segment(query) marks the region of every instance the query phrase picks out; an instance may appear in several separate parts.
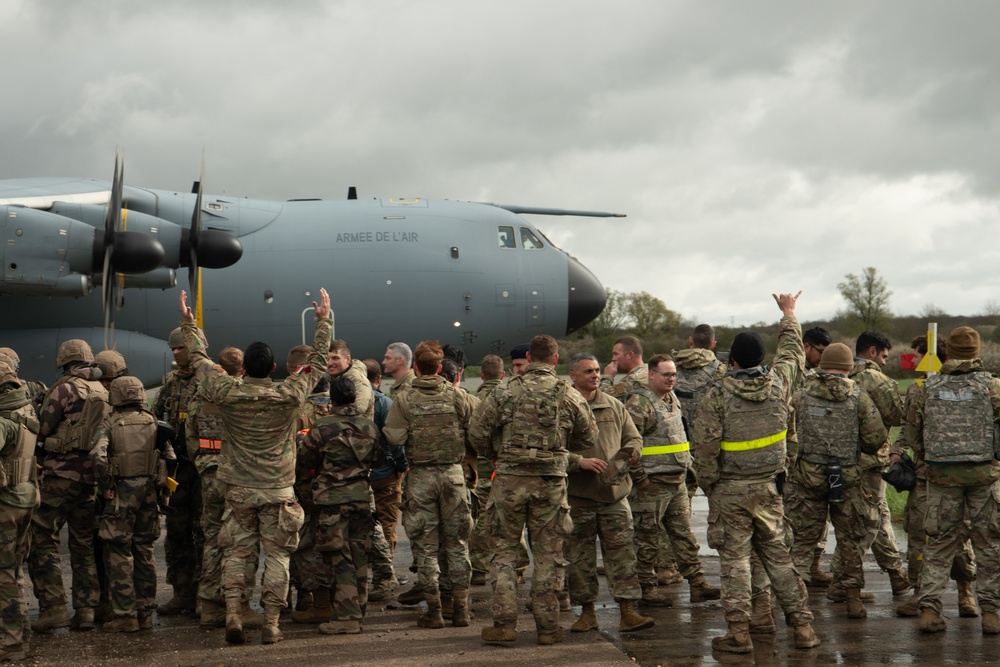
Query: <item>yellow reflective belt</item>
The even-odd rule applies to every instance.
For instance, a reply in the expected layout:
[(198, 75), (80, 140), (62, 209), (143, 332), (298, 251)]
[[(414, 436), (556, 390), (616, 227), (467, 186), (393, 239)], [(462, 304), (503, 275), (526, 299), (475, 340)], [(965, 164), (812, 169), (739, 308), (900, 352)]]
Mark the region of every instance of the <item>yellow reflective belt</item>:
[(689, 442), (682, 442), (684, 443), (657, 446), (645, 447), (642, 448), (642, 456), (673, 454), (690, 450), (690, 446)]
[(721, 441), (721, 449), (724, 451), (745, 451), (763, 448), (772, 445), (786, 438), (787, 429), (767, 437), (746, 441)]

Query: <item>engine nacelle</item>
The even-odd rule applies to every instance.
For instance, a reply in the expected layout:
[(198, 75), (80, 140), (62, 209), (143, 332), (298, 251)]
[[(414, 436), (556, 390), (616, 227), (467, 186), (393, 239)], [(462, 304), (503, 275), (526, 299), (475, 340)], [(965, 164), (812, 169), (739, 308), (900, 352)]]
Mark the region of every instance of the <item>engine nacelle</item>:
[[(122, 230), (129, 232), (141, 232), (159, 242), (164, 250), (163, 267), (177, 268), (187, 261), (187, 250), (182, 251), (182, 228), (175, 223), (142, 212), (125, 209), (122, 212)], [(107, 207), (91, 204), (80, 204), (61, 202), (55, 202), (49, 211), (79, 221), (103, 230)]]
[(123, 286), (126, 288), (145, 288), (168, 289), (175, 287), (177, 283), (177, 278), (175, 269), (163, 266), (159, 268), (147, 273), (135, 275), (123, 275)]
[(93, 248), (96, 230), (87, 224), (55, 214), (19, 206), (0, 206), (0, 235), (4, 241), (0, 249), (3, 267), (0, 294), (68, 296), (84, 296), (90, 292)]

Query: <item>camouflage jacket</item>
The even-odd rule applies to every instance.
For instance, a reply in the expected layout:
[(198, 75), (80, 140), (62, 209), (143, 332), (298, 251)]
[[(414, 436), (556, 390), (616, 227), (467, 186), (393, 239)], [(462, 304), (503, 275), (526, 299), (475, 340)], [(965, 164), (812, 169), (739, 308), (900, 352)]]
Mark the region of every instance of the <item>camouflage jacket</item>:
[(395, 380), (390, 388), (388, 396), (394, 399), (398, 394), (412, 386), (412, 383), (416, 376), (413, 370), (409, 369), (406, 374), (398, 380)]
[[(906, 436), (905, 421), (910, 412), (910, 407), (913, 395), (918, 387), (926, 380), (922, 378), (916, 380), (910, 384), (904, 397), (904, 406), (903, 410), (904, 420), (903, 428), (900, 429), (897, 437), (890, 449), (890, 454), (895, 454), (901, 456), (905, 452), (911, 448)], [(915, 476), (920, 480), (926, 480), (926, 462), (914, 452), (912, 458), (914, 466)]]
[(370, 490), (368, 479), (372, 461), (379, 443), (379, 432), (374, 422), (358, 414), (355, 406), (333, 406), (330, 414), (317, 420), (308, 433), (299, 437), (298, 446), (299, 471), (314, 470), (315, 474), (311, 482), (313, 503), (317, 505), (334, 505), (352, 502), (368, 502)]
[(386, 478), (394, 474), (405, 472), (409, 466), (405, 453), (404, 447), (389, 444), (382, 430), (385, 425), (392, 404), (392, 400), (377, 388), (373, 387), (375, 400), (374, 421), (379, 430), (380, 440), (385, 452), (385, 461), (382, 466), (372, 469), (370, 479), (374, 481)]
[[(798, 455), (798, 424), (803, 417), (802, 407), (804, 395), (812, 396), (826, 401), (841, 402), (849, 399), (855, 384), (852, 380), (841, 375), (819, 372), (808, 375), (794, 396), (792, 402), (794, 418), (789, 424), (788, 447), (788, 458), (800, 468), (819, 474), (826, 466), (802, 460)], [(858, 397), (857, 410), (859, 440), (857, 445), (860, 449), (859, 453), (875, 454), (882, 446), (886, 436), (886, 429), (873, 402), (866, 392), (862, 391)], [(803, 478), (809, 478), (808, 472)]]
[(185, 424), (185, 439), (177, 444), (186, 446), (188, 457), (194, 462), (199, 474), (218, 468), (222, 451), (226, 445), (221, 413), (216, 405), (206, 399), (200, 387), (188, 404), (188, 414)]
[(599, 390), (592, 401), (588, 402), (595, 419), (598, 430), (598, 439), (593, 447), (575, 450), (569, 455), (576, 458), (576, 466), (570, 465), (572, 471), (568, 476), (568, 492), (570, 496), (606, 503), (615, 502), (627, 496), (631, 490), (633, 477), (638, 481), (645, 477), (639, 460), (630, 467), (631, 477), (626, 475), (621, 483), (612, 486), (603, 482), (600, 475), (591, 471), (580, 470), (578, 464), (579, 458), (596, 458), (610, 462), (619, 451), (641, 452), (642, 438), (624, 405), (618, 400)]
[[(56, 432), (61, 422), (66, 421), (74, 423), (81, 418), (84, 404), (71, 378), (94, 382), (96, 367), (77, 367), (58, 381), (48, 391), (39, 414), (40, 428), (38, 438), (39, 444), (44, 447), (45, 439)], [(88, 484), (94, 483), (93, 469), (88, 450), (78, 449), (73, 451), (61, 453), (46, 452), (43, 462), (43, 474)], [(106, 411), (112, 410), (109, 404)]]
[[(438, 461), (432, 465), (443, 465), (461, 462), (468, 444), (468, 427), (475, 408), (467, 393), (456, 389), (442, 377), (437, 375), (418, 376), (408, 390), (395, 394), (383, 432), (390, 445), (405, 446), (406, 455), (412, 467), (415, 461), (427, 460)], [(455, 409), (457, 423), (448, 425), (452, 427), (450, 431), (457, 441), (447, 442), (439, 440), (445, 435), (438, 436), (434, 442), (422, 442), (412, 435), (411, 405), (420, 398), (419, 394), (430, 396), (441, 394), (448, 396)]]
[[(585, 450), (597, 445), (598, 429), (587, 401), (565, 381), (557, 377), (553, 366), (537, 362), (529, 364), (523, 375), (515, 377), (505, 386), (500, 387), (479, 405), (468, 428), (472, 445), (481, 456), (496, 460), (497, 473), (527, 476), (566, 476), (569, 464), (569, 450)], [(561, 403), (553, 407), (557, 416), (555, 429), (535, 423), (518, 423), (513, 420), (518, 401), (518, 392), (550, 392), (558, 389), (560, 384), (565, 386)], [(554, 446), (544, 451), (538, 450), (534, 457), (511, 445), (515, 435), (520, 439), (536, 440), (540, 443), (555, 438)], [(499, 451), (493, 451), (490, 447), (499, 434)]]
[(701, 348), (674, 349), (671, 354), (676, 364), (678, 374), (677, 383), (674, 389), (674, 393), (680, 401), (684, 416), (688, 421), (693, 417), (697, 404), (714, 382), (724, 377), (727, 370), (726, 365), (720, 362), (712, 350)]
[[(489, 479), (492, 475), (495, 469), (494, 462), (490, 459), (477, 453), (477, 475), (480, 480)], [(503, 386), (503, 380), (492, 380), (484, 382), (479, 388), (476, 395), (481, 403), (486, 400), (489, 396), (496, 392), (499, 387)], [(489, 445), (490, 451), (498, 451), (499, 447), (499, 435), (497, 435), (494, 442)]]
[(162, 385), (157, 395), (152, 411), (157, 418), (167, 422), (174, 430), (178, 454), (182, 458), (189, 458), (189, 452), (185, 445), (186, 429), (186, 424), (191, 408), (191, 403), (198, 387), (192, 363), (188, 368), (170, 371), (163, 378)]
[[(16, 411), (31, 402), (23, 388), (15, 388), (9, 382), (0, 393), (0, 460), (9, 456), (16, 456), (21, 433), (20, 424), (2, 415)], [(0, 489), (0, 506), (4, 506), (22, 509), (38, 507), (39, 498), (37, 481), (28, 481), (16, 485)]]
[(360, 414), (371, 420), (374, 416), (374, 398), (372, 386), (367, 377), (367, 369), (364, 363), (359, 360), (353, 360), (348, 368), (342, 375), (350, 380), (354, 383), (356, 392), (356, 399), (354, 404)]
[[(943, 486), (977, 486), (991, 484), (1000, 478), (1000, 461), (994, 460), (983, 463), (930, 464), (923, 466), (927, 481)], [(924, 449), (924, 410), (927, 396), (925, 384), (918, 385), (914, 383), (908, 393), (908, 402), (904, 425), (905, 440), (913, 450), (916, 458), (925, 462)], [(950, 360), (945, 362), (940, 371), (944, 375), (967, 373), (984, 370), (982, 360), (977, 358), (973, 360)], [(989, 394), (993, 410), (994, 423), (1000, 419), (1000, 379), (993, 377), (990, 382)]]
[(295, 438), (298, 414), (314, 384), (313, 368), (318, 373), (324, 370), (333, 327), (328, 319), (316, 323), (313, 349), (308, 365), (301, 372), (291, 375), (281, 382), (274, 382), (269, 378), (234, 378), (212, 362), (206, 354), (194, 323), (184, 321), (182, 329), (193, 367), (207, 399), (218, 406), (222, 414), (225, 449), (222, 455), (217, 475), (220, 481), (239, 486), (266, 489), (292, 488), (295, 478)]
[(603, 377), (600, 386), (600, 390), (615, 398), (624, 401), (627, 395), (632, 393), (632, 388), (637, 384), (648, 385), (648, 367), (645, 363), (641, 363), (627, 373), (619, 383), (614, 383), (614, 378)]
[(758, 474), (737, 475), (721, 473), (723, 435), (727, 417), (726, 404), (727, 396), (749, 401), (760, 401), (766, 398), (775, 382), (780, 383), (786, 405), (790, 402), (791, 388), (798, 380), (799, 373), (804, 366), (804, 351), (801, 338), (801, 326), (793, 315), (783, 317), (779, 323), (778, 349), (772, 367), (760, 366), (750, 369), (732, 370), (710, 388), (699, 404), (693, 419), (691, 444), (695, 471), (699, 485), (708, 492), (715, 483), (722, 479), (743, 479), (759, 481), (772, 478), (779, 470)]
[(864, 469), (887, 465), (891, 439), (888, 429), (902, 424), (903, 406), (897, 382), (887, 376), (875, 362), (856, 358), (854, 368), (849, 372), (849, 377), (859, 384), (864, 391), (871, 397), (887, 430), (887, 434), (882, 448), (876, 454), (863, 454), (859, 465)]

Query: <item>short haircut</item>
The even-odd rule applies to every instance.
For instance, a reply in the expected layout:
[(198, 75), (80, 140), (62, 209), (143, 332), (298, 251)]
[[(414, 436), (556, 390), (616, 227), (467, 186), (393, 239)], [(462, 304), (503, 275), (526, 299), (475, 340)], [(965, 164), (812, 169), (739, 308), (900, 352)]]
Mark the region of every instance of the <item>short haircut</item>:
[(356, 388), (353, 381), (343, 375), (331, 379), (330, 384), (330, 395), (332, 403), (339, 406), (351, 405), (355, 402), (357, 397)]
[(312, 346), (306, 345), (298, 345), (290, 349), (286, 359), (286, 364), (288, 367), (295, 368), (305, 365), (313, 351)]
[[(922, 355), (927, 355), (928, 344), (926, 335), (922, 335), (913, 339), (910, 344), (911, 349)], [(947, 357), (945, 337), (939, 335), (936, 340), (937, 348), (937, 355), (940, 360), (944, 361)]]
[(650, 370), (654, 370), (658, 367), (660, 363), (667, 361), (674, 361), (673, 357), (668, 354), (656, 354), (649, 359), (647, 363), (647, 368)]
[(367, 373), (367, 379), (373, 384), (381, 378), (382, 374), (380, 365), (376, 360), (368, 358), (370, 359), (364, 359), (363, 362), (365, 364)]
[(833, 341), (831, 334), (826, 329), (817, 326), (805, 331), (802, 338), (804, 343), (808, 343), (813, 346), (829, 346)]
[(450, 383), (454, 383), (463, 370), (458, 361), (453, 358), (444, 357), (441, 363), (441, 370), (440, 375), (446, 379)]
[(691, 336), (692, 341), (695, 347), (705, 349), (711, 349), (712, 345), (715, 341), (715, 335), (714, 328), (708, 324), (699, 324), (694, 329)]
[(218, 363), (230, 376), (235, 376), (239, 375), (243, 367), (244, 353), (236, 347), (227, 347), (220, 351), (218, 358)]
[(395, 356), (403, 358), (408, 369), (413, 364), (413, 353), (410, 347), (405, 342), (393, 342), (387, 346), (387, 349), (392, 351)]
[(344, 339), (334, 339), (331, 343), (329, 348), (331, 352), (335, 351), (343, 355), (350, 356), (351, 352), (349, 347), (347, 343)]
[(575, 371), (580, 362), (585, 360), (598, 361), (595, 355), (585, 352), (575, 354), (570, 360), (568, 368), (570, 372)]
[(415, 364), (421, 375), (436, 375), (444, 357), (443, 351), (437, 340), (432, 341), (423, 341), (419, 343), (415, 351), (414, 356)]
[(551, 364), (558, 351), (558, 345), (556, 341), (552, 336), (544, 334), (540, 334), (533, 337), (529, 344), (529, 349), (530, 361), (533, 363), (542, 363)]
[(481, 376), (484, 381), (496, 380), (500, 378), (504, 368), (503, 360), (497, 355), (490, 354), (485, 356), (481, 362)]
[(877, 352), (884, 350), (890, 350), (892, 346), (891, 343), (885, 335), (877, 331), (864, 331), (857, 338), (855, 349), (855, 354), (859, 354), (871, 347), (874, 346)]
[(244, 367), (249, 377), (259, 379), (268, 377), (274, 368), (274, 357), (271, 348), (265, 343), (257, 341), (250, 344), (246, 349), (244, 353)]
[(641, 359), (643, 355), (643, 349), (641, 341), (637, 337), (629, 335), (630, 336), (624, 336), (616, 340), (614, 344), (616, 345), (620, 345), (625, 352), (632, 352), (637, 358)]
[(466, 355), (463, 349), (447, 344), (445, 344), (442, 349), (445, 359), (451, 359), (458, 363), (462, 370), (468, 365)]

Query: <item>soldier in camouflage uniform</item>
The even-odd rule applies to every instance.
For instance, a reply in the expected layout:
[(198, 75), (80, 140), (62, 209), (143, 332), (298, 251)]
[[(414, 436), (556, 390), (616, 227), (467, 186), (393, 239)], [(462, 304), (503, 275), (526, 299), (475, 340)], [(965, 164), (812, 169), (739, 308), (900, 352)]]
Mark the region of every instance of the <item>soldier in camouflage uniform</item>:
[(218, 542), (224, 551), (222, 586), (226, 604), (226, 638), (228, 643), (245, 643), (241, 614), (241, 602), (246, 593), (246, 568), (248, 563), (259, 558), (259, 549), (263, 548), (265, 564), (262, 598), (265, 612), (262, 642), (269, 645), (283, 639), (278, 624), (278, 616), (287, 599), (289, 555), (296, 547), (304, 515), (294, 496), (296, 417), (315, 381), (314, 371), (323, 368), (329, 348), (332, 328), (329, 297), (325, 289), (320, 289), (321, 304), (313, 303), (317, 319), (310, 365), (278, 384), (269, 378), (275, 367), (273, 353), (265, 343), (253, 343), (244, 352), (245, 379), (232, 378), (206, 356), (191, 309), (186, 306), (186, 292), (181, 292), (180, 307), (183, 318), (182, 330), (196, 374), (208, 399), (220, 407), (226, 449), (222, 453), (217, 478), (227, 484), (226, 507)]
[[(21, 388), (24, 389), (28, 398), (36, 412), (40, 412), (42, 402), (48, 389), (46, 385), (41, 381), (28, 379), (18, 378)], [(4, 356), (9, 358), (14, 369), (15, 373), (19, 372), (19, 357), (13, 349), (8, 347), (0, 347), (0, 356)]]
[(671, 601), (658, 588), (654, 571), (660, 531), (667, 531), (682, 575), (690, 583), (690, 602), (695, 603), (719, 599), (720, 591), (706, 582), (698, 555), (699, 547), (691, 529), (691, 509), (685, 481), (691, 462), (690, 445), (685, 433), (679, 401), (672, 391), (677, 375), (676, 365), (668, 355), (654, 355), (648, 362), (648, 384), (635, 386), (625, 404), (643, 440), (642, 457), (629, 498), (634, 518), (637, 568), (644, 603), (669, 607)]
[(673, 391), (680, 402), (681, 412), (689, 423), (700, 400), (711, 386), (725, 375), (726, 369), (713, 352), (716, 346), (716, 341), (713, 326), (706, 324), (698, 324), (688, 339), (689, 347), (685, 349), (674, 349), (671, 354), (677, 368), (677, 380)]
[(583, 632), (598, 628), (595, 606), (598, 590), (595, 541), (599, 535), (609, 588), (620, 608), (620, 632), (631, 632), (653, 627), (655, 620), (636, 613), (635, 605), (642, 595), (637, 575), (632, 514), (627, 497), (633, 482), (627, 471), (638, 475), (642, 438), (621, 402), (600, 391), (600, 367), (594, 355), (582, 353), (570, 359), (569, 372), (574, 387), (588, 401), (599, 429), (597, 446), (591, 449), (573, 451), (569, 455), (568, 497), (574, 529), (563, 545), (568, 565), (569, 590), (572, 602), (583, 606), (580, 618), (570, 627), (573, 632)]
[(333, 589), (332, 619), (319, 625), (320, 632), (326, 634), (360, 634), (367, 600), (368, 554), (373, 526), (373, 517), (369, 502), (368, 477), (372, 462), (380, 451), (379, 432), (374, 422), (360, 415), (354, 405), (356, 398), (355, 385), (347, 378), (342, 376), (331, 380), (330, 393), (332, 403), (330, 415), (318, 418), (308, 433), (298, 439), (298, 455), (302, 468), (314, 469), (312, 501), (319, 508), (315, 540), (317, 551), (322, 554)]
[[(91, 349), (84, 340), (75, 339), (64, 342), (58, 350), (56, 364), (65, 374), (48, 390), (40, 416), (39, 440), (44, 451), (42, 480), (40, 484), (41, 504), (32, 517), (29, 571), (42, 614), (32, 625), (37, 632), (72, 625), (73, 629), (87, 630), (95, 628), (95, 608), (100, 601), (93, 542), (96, 512), (93, 468), (89, 454), (97, 426), (111, 410)], [(76, 613), (71, 622), (67, 608), (59, 551), (59, 532), (65, 523), (69, 523), (69, 549), (73, 576), (72, 593)]]
[[(167, 566), (166, 581), (174, 587), (171, 599), (157, 608), (159, 615), (192, 614), (196, 609), (198, 588), (204, 544), (204, 535), (200, 527), (201, 491), (196, 468), (189, 457), (185, 440), (187, 420), (191, 402), (197, 388), (193, 369), (190, 364), (190, 350), (185, 344), (181, 329), (172, 330), (168, 340), (177, 368), (164, 376), (161, 387), (152, 410), (157, 418), (165, 421), (174, 429), (177, 466), (174, 476), (178, 486), (171, 499), (171, 511), (165, 516), (166, 534), (164, 545)], [(204, 341), (204, 334), (199, 329), (199, 335)]]
[(0, 661), (26, 659), (30, 629), (24, 585), (23, 563), (27, 555), (31, 515), (39, 500), (34, 456), (39, 423), (32, 403), (16, 373), (16, 362), (5, 355), (0, 355), (0, 603)]
[(877, 504), (862, 491), (858, 462), (861, 451), (874, 455), (884, 443), (886, 430), (870, 397), (846, 376), (853, 367), (853, 356), (846, 345), (837, 343), (829, 345), (823, 354), (819, 373), (809, 375), (793, 398), (794, 427), (798, 445), (798, 454), (790, 450), (790, 458), (795, 461), (786, 486), (786, 515), (792, 528), (793, 542), (791, 549), (792, 561), (801, 573), (807, 571), (813, 561), (813, 550), (824, 530), (829, 516), (835, 527), (838, 544), (842, 544), (843, 572), (841, 580), (846, 590), (848, 617), (858, 619), (868, 616), (860, 596), (864, 581), (862, 559), (875, 535), (878, 522)]
[(387, 347), (382, 364), (383, 372), (393, 378), (393, 382), (388, 394), (390, 398), (397, 393), (409, 388), (416, 376), (411, 367), (413, 356), (411, 349), (405, 342), (394, 342)]
[(160, 526), (157, 497), (166, 494), (167, 471), (165, 461), (176, 458), (172, 447), (168, 442), (158, 443), (157, 419), (146, 407), (146, 395), (140, 379), (123, 375), (112, 382), (109, 394), (114, 411), (98, 427), (91, 455), (98, 489), (107, 502), (99, 519), (99, 534), (106, 560), (113, 618), (104, 623), (103, 628), (111, 632), (135, 632), (141, 629), (151, 629), (156, 593), (156, 575), (153, 546), (160, 533)]
[(951, 331), (947, 339), (948, 361), (943, 364), (940, 373), (915, 389), (910, 399), (904, 427), (907, 441), (919, 459), (927, 462), (927, 511), (924, 528), (928, 537), (919, 583), (921, 593), (919, 627), (922, 632), (930, 633), (946, 630), (946, 623), (941, 614), (941, 595), (946, 587), (950, 568), (967, 534), (966, 518), (971, 519), (971, 538), (977, 564), (976, 592), (981, 609), (983, 634), (1000, 634), (1000, 521), (1000, 463), (997, 459), (996, 423), (1000, 418), (1000, 380), (984, 370), (979, 354), (980, 340), (978, 332), (962, 325)]
[[(500, 387), (479, 406), (469, 427), (472, 444), (481, 455), (498, 462), (490, 502), (495, 514), (490, 529), (493, 555), (491, 565), (494, 584), (493, 625), (483, 629), (481, 635), (485, 642), (509, 642), (517, 639), (516, 568), (521, 537), (526, 526), (529, 532), (534, 559), (531, 598), (539, 644), (553, 644), (563, 640), (563, 630), (559, 623), (558, 593), (562, 589), (566, 562), (563, 552), (564, 540), (573, 531), (565, 480), (569, 464), (569, 449), (583, 450), (597, 446), (598, 429), (586, 400), (567, 383), (556, 376), (554, 366), (558, 359), (556, 342), (551, 336), (539, 335), (532, 339), (528, 354), (529, 364), (523, 375), (512, 378), (506, 387)], [(495, 436), (499, 436), (499, 450), (495, 449)]]
[(793, 628), (796, 648), (810, 648), (820, 644), (812, 628), (805, 586), (793, 566), (785, 541), (782, 502), (776, 479), (784, 474), (790, 395), (803, 361), (801, 329), (795, 317), (796, 294), (773, 295), (783, 315), (779, 325), (779, 344), (773, 367), (762, 366), (766, 352), (761, 337), (754, 332), (740, 332), (732, 344), (730, 358), (732, 369), (706, 393), (695, 414), (692, 427), (695, 469), (699, 484), (709, 498), (708, 545), (719, 551), (722, 580), (722, 602), (730, 632), (712, 640), (713, 650), (748, 654), (753, 648), (749, 632), (751, 613), (751, 551), (756, 551), (772, 583), (787, 620)]
[(418, 345), (415, 352), (416, 378), (409, 389), (395, 395), (383, 432), (390, 445), (405, 446), (410, 470), (403, 483), (403, 524), (411, 543), (418, 570), (418, 584), (423, 590), (428, 611), (416, 621), (421, 628), (444, 628), (440, 583), (439, 553), (447, 563), (447, 576), (453, 602), (453, 626), (464, 627), (469, 625), (468, 596), (471, 568), (468, 552), (468, 539), (472, 526), (470, 500), (461, 463), (465, 455), (468, 425), (473, 412), (472, 407), (446, 379), (439, 375), (444, 354), (437, 342), (424, 342)]

